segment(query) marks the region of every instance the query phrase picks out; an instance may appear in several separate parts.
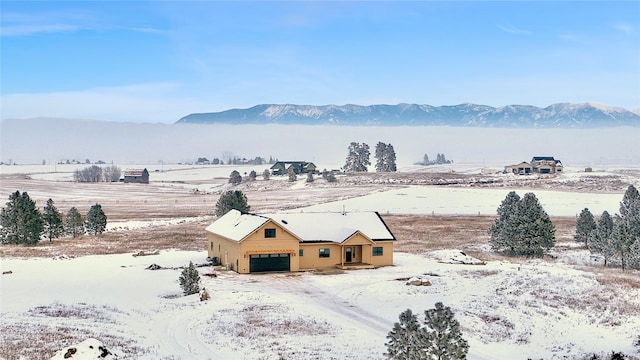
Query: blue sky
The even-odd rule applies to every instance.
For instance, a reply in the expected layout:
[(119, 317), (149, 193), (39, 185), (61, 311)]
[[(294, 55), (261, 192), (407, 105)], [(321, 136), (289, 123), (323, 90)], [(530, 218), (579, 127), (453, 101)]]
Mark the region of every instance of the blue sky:
[(632, 110), (640, 108), (640, 1), (493, 1), (338, 2), (266, 1), (5, 1), (0, 2), (1, 90), (1, 115), (3, 119), (44, 116), (140, 122), (171, 123), (188, 114), (249, 107), (264, 103), (284, 103), (317, 105), (418, 103), (439, 106), (469, 102), (493, 106), (524, 104), (544, 107), (558, 102), (596, 102)]

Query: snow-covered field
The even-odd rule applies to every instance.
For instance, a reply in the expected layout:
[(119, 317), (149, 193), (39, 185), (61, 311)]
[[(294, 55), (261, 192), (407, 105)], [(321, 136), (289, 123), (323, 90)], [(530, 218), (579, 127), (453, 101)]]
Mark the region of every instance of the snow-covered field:
[[(493, 256), (485, 243), (477, 246), (483, 265), (463, 265), (449, 260), (461, 257), (455, 248), (418, 254), (394, 253), (394, 266), (370, 270), (350, 270), (345, 272), (242, 275), (217, 269), (215, 277), (205, 276), (215, 271), (212, 267), (199, 267), (202, 282), (213, 298), (201, 303), (197, 296), (181, 296), (178, 280), (182, 265), (205, 263), (204, 238), (202, 251), (164, 250), (158, 255), (135, 257), (131, 254), (44, 258), (2, 258), (1, 269), (12, 273), (0, 276), (0, 297), (2, 354), (11, 359), (22, 351), (26, 358), (48, 358), (65, 346), (93, 336), (123, 358), (148, 359), (384, 359), (386, 336), (401, 312), (409, 308), (420, 314), (439, 300), (453, 309), (471, 346), (469, 359), (573, 359), (592, 353), (603, 354), (616, 350), (638, 358), (640, 349), (633, 345), (640, 335), (640, 272), (601, 268), (597, 260), (572, 242), (561, 243), (555, 251), (556, 260), (507, 259)], [(323, 183), (305, 184), (303, 178), (294, 184), (279, 183), (301, 199), (312, 192), (312, 199), (302, 201), (301, 211), (373, 210), (398, 214), (493, 214), (509, 190), (534, 191), (551, 216), (573, 216), (586, 206), (598, 215), (603, 209), (616, 213), (624, 191), (575, 191), (503, 186), (499, 188), (367, 185), (361, 196), (323, 202)], [(195, 186), (213, 191), (226, 185), (216, 177), (227, 178), (231, 168), (222, 168), (217, 176), (208, 168), (172, 168), (165, 164), (149, 188), (158, 191), (170, 186), (177, 193)], [(69, 172), (17, 171), (39, 181), (66, 186)], [(589, 176), (619, 176), (638, 185), (637, 169), (629, 173), (617, 170)], [(574, 170), (556, 179), (556, 183), (586, 181), (585, 174)], [(432, 286), (410, 286), (405, 283), (411, 276), (428, 280)], [(480, 172), (482, 167), (456, 167), (457, 172)], [(255, 199), (269, 195), (258, 187), (252, 193)], [(168, 192), (164, 201), (170, 205), (176, 195)], [(180, 218), (165, 220), (153, 226), (164, 226)], [(146, 270), (150, 264), (161, 265), (161, 270)], [(37, 189), (21, 189), (45, 198)]]

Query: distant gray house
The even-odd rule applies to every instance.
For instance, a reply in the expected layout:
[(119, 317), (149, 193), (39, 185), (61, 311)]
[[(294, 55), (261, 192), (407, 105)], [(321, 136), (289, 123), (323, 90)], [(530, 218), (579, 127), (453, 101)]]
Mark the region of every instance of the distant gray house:
[(124, 183), (138, 183), (149, 184), (149, 171), (145, 168), (143, 169), (129, 169), (125, 170), (124, 175)]
[(289, 168), (292, 168), (295, 174), (312, 173), (316, 173), (316, 166), (312, 162), (300, 161), (277, 161), (271, 168), (273, 175), (283, 175), (288, 174)]

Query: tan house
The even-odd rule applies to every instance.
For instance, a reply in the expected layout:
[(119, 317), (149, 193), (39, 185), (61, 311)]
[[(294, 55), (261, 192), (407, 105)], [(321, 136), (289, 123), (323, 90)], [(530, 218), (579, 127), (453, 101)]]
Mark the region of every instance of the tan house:
[(371, 268), (393, 265), (393, 245), (395, 237), (377, 212), (329, 213), (290, 213), (263, 215), (242, 213), (236, 210), (231, 210), (206, 228), (208, 235), (208, 258), (217, 258), (221, 264), (239, 273), (252, 273), (274, 271), (299, 271), (324, 268)]
[(511, 173), (519, 175), (525, 175), (530, 174), (534, 171), (532, 165), (526, 162), (522, 162), (518, 164), (505, 166), (504, 174), (505, 173)]

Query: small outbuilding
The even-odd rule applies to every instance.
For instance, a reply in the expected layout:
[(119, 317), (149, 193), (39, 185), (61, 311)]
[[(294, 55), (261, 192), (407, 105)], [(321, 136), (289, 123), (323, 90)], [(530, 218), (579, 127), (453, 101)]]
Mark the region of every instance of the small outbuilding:
[(138, 183), (149, 184), (149, 171), (145, 168), (143, 169), (129, 169), (125, 170), (124, 175), (124, 183)]

